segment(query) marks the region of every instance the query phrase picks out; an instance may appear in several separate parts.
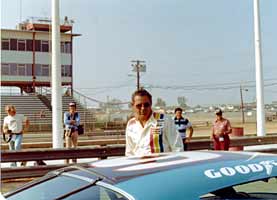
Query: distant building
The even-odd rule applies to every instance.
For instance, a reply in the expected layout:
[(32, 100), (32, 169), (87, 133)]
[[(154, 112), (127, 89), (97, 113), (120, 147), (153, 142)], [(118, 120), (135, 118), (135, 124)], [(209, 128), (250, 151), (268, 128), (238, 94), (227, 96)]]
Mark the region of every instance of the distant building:
[[(18, 25), (16, 29), (1, 29), (1, 86), (19, 87), (22, 94), (23, 92), (30, 93), (35, 92), (35, 88), (40, 87), (49, 87), (51, 82), (51, 21), (47, 19), (32, 18), (32, 20), (28, 20)], [(72, 52), (73, 42), (73, 37), (81, 35), (79, 34), (72, 34), (72, 24), (66, 17), (60, 27), (61, 33), (61, 65), (62, 85), (66, 85), (72, 87), (73, 56)]]

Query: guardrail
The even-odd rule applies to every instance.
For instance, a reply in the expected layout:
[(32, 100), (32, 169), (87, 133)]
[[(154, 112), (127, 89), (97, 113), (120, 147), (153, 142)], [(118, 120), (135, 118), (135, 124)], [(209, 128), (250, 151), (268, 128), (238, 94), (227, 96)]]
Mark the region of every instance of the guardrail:
[(78, 148), (72, 149), (74, 148), (68, 149), (63, 148), (59, 149), (36, 150), (32, 150), (10, 151), (2, 151), (1, 154), (1, 162), (3, 163), (7, 162), (28, 161), (51, 160), (55, 160), (79, 158), (79, 159), (84, 158), (101, 158), (101, 159), (113, 156), (123, 156), (125, 152), (125, 145), (119, 145), (121, 146), (116, 145), (116, 146), (94, 147)]
[[(252, 136), (248, 136), (246, 137), (231, 137), (231, 140), (230, 147), (251, 146), (256, 145), (277, 144), (277, 136), (268, 136), (262, 137)], [(188, 149), (190, 150), (207, 149), (212, 148), (213, 144), (210, 140), (206, 139), (201, 139), (199, 140), (192, 140), (190, 144), (189, 142)]]
[[(105, 159), (112, 156), (123, 156), (125, 152), (125, 145), (118, 146), (93, 147), (82, 148), (70, 149), (58, 149), (36, 150), (32, 150), (10, 151), (1, 151), (1, 162), (3, 163), (7, 162), (24, 161), (57, 160), (61, 159), (82, 158), (94, 158)], [(47, 166), (41, 165), (43, 166), (29, 166), (25, 167), (5, 168), (1, 168), (1, 180), (24, 178), (29, 178), (42, 176), (48, 172), (52, 170), (60, 168), (67, 165), (45, 165)]]
[[(86, 140), (78, 141), (78, 146), (93, 146), (97, 145), (102, 146), (118, 144), (125, 144), (125, 138), (120, 138), (122, 139), (108, 139), (90, 140)], [(48, 148), (52, 148), (52, 142), (37, 142), (35, 143), (31, 142), (29, 143), (22, 143), (21, 147), (23, 148), (21, 149), (32, 149), (37, 148), (35, 149)], [(7, 150), (8, 148), (8, 144), (1, 144), (1, 149), (3, 150)], [(65, 147), (65, 144), (64, 145)]]
[[(239, 137), (232, 137), (231, 140), (231, 146), (249, 146), (253, 145), (272, 144), (277, 144), (277, 135), (269, 135), (271, 136), (259, 137), (255, 136)], [(103, 138), (99, 139), (85, 140), (79, 140), (78, 145), (79, 146), (88, 146), (99, 145), (101, 146), (117, 144), (125, 144), (125, 138), (123, 137), (116, 137), (118, 138), (107, 139)], [(210, 149), (212, 144), (210, 140), (206, 138), (200, 139), (193, 139), (189, 145), (188, 144), (188, 149), (190, 150), (205, 149)], [(22, 143), (22, 149), (45, 148), (52, 148), (52, 142), (25, 142), (27, 143)], [(2, 143), (1, 145), (1, 149), (3, 150), (7, 150), (8, 148), (8, 144)]]
[[(115, 156), (123, 156), (125, 151), (125, 145), (115, 145), (111, 146), (85, 147), (79, 147), (75, 149), (43, 149), (37, 150), (31, 149), (27, 149), (19, 151), (1, 151), (1, 162), (3, 163), (19, 161), (27, 161), (50, 160), (59, 160), (77, 158), (95, 158), (104, 159), (108, 157)], [(1, 168), (1, 180), (20, 178), (27, 178), (41, 176), (47, 172), (55, 169), (63, 167), (65, 165), (49, 165), (45, 166), (24, 167), (10, 168)], [(230, 146), (245, 146), (258, 145), (273, 144), (277, 144), (277, 136), (267, 136), (265, 137), (240, 137), (232, 138)], [(189, 145), (189, 150), (211, 149), (212, 145), (211, 141), (207, 139), (203, 139), (199, 140), (193, 140)], [(277, 148), (259, 150), (259, 152), (272, 153), (277, 153)], [(121, 141), (125, 143), (125, 140)]]

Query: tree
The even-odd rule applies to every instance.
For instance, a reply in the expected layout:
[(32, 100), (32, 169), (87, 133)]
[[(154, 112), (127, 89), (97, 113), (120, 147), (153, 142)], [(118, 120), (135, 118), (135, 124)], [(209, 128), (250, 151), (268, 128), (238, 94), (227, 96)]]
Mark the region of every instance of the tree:
[(166, 106), (166, 102), (160, 98), (157, 98), (157, 103), (156, 101), (155, 107), (165, 108)]
[(179, 96), (177, 99), (177, 101), (180, 107), (185, 109), (186, 107), (187, 109), (187, 99), (183, 96)]

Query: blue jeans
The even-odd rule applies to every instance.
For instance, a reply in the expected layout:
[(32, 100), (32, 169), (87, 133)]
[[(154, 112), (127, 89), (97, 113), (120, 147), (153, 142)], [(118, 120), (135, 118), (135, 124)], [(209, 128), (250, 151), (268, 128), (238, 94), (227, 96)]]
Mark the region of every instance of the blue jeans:
[[(12, 138), (12, 139), (9, 143), (9, 150), (21, 150), (21, 145), (23, 136), (22, 138), (22, 134), (18, 134), (18, 135), (13, 135), (13, 137), (15, 136), (15, 138)], [(11, 166), (16, 166), (16, 162), (12, 162), (14, 163), (11, 163)]]

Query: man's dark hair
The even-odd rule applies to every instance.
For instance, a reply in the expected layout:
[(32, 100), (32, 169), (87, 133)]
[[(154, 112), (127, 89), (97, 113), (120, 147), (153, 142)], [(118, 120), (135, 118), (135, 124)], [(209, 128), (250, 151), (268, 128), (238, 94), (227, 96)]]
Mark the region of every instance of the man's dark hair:
[(176, 108), (174, 113), (178, 112), (176, 111), (181, 111), (182, 112), (183, 111), (182, 108), (178, 107)]
[(136, 90), (132, 95), (132, 104), (134, 102), (135, 96), (147, 96), (149, 99), (152, 106), (152, 96), (147, 90), (143, 89), (138, 89), (140, 90)]

